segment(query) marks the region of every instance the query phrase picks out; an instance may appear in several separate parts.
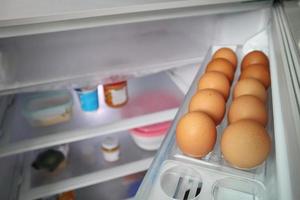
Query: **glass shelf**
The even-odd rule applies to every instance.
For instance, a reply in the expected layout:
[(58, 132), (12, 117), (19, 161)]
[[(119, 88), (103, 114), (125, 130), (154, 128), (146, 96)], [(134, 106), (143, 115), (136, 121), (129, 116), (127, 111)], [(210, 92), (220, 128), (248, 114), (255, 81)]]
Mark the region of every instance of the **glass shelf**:
[[(172, 81), (166, 73), (161, 73), (155, 74), (139, 78), (128, 80), (128, 85), (129, 101), (125, 106), (117, 109), (108, 107), (104, 101), (102, 86), (99, 87), (100, 108), (95, 112), (85, 112), (81, 110), (79, 100), (76, 93), (73, 91), (73, 98), (74, 102), (73, 109), (73, 114), (71, 120), (65, 123), (44, 127), (33, 127), (26, 121), (21, 112), (24, 100), (29, 94), (20, 94), (16, 96), (15, 103), (8, 109), (8, 113), (5, 120), (4, 132), (8, 138), (6, 144), (2, 144), (0, 148), (0, 155), (9, 155), (26, 151), (55, 145), (54, 142), (63, 144), (65, 139), (67, 142), (87, 139), (102, 134), (100, 130), (104, 131), (101, 127), (111, 124), (106, 132), (117, 132), (113, 130), (127, 130), (126, 126), (134, 126), (140, 124), (151, 124), (151, 121), (144, 121), (138, 117), (158, 112), (170, 110), (178, 107), (183, 99), (183, 94)], [(171, 111), (166, 117), (161, 116), (161, 118), (157, 117), (153, 120), (160, 122), (164, 121), (164, 118), (171, 121), (174, 117)], [(129, 118), (134, 120), (122, 125), (121, 121)], [(89, 136), (90, 132), (96, 132), (91, 136)], [(151, 103), (144, 100), (151, 100)], [(96, 131), (99, 126), (99, 132)], [(63, 136), (63, 140), (60, 136)]]

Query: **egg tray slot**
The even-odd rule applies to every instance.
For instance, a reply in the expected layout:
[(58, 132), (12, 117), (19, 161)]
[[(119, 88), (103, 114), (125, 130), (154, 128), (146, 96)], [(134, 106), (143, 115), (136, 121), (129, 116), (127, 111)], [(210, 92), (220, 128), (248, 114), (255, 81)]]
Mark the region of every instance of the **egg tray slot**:
[(150, 199), (161, 199), (172, 200), (176, 199), (181, 200), (190, 200), (211, 199), (215, 200), (238, 199), (257, 199), (262, 200), (266, 198), (266, 187), (259, 181), (253, 180), (236, 175), (216, 170), (184, 163), (177, 161), (167, 160), (162, 165), (159, 175), (160, 178), (156, 179), (150, 195)]
[[(222, 134), (224, 130), (228, 125), (227, 118), (228, 111), (230, 106), (232, 102), (233, 91), (234, 87), (238, 80), (241, 72), (240, 68), (240, 64), (243, 56), (242, 53), (242, 46), (229, 46), (234, 50), (237, 55), (239, 61), (237, 67), (233, 81), (231, 85), (229, 98), (226, 104), (226, 112), (222, 121), (217, 127), (217, 140), (213, 151), (203, 158), (200, 159), (187, 156), (182, 153), (178, 147), (175, 142), (171, 150), (169, 157), (170, 160), (176, 160), (183, 163), (189, 163), (194, 165), (206, 167), (212, 169), (218, 170), (232, 174), (238, 175), (244, 177), (263, 181), (267, 172), (268, 163), (273, 157), (274, 152), (273, 125), (272, 98), (271, 91), (271, 87), (267, 90), (268, 96), (267, 104), (266, 104), (268, 112), (268, 123), (266, 128), (271, 138), (272, 142), (272, 147), (271, 152), (267, 160), (262, 164), (252, 169), (239, 169), (232, 166), (226, 162), (223, 158), (220, 147), (220, 142)], [(207, 65), (211, 59), (214, 52), (218, 49), (225, 46), (215, 46), (210, 48), (191, 86), (179, 111), (173, 124), (174, 127), (169, 130), (175, 132), (178, 121), (184, 114), (188, 112), (188, 106), (192, 96), (196, 93), (197, 89), (197, 84), (199, 80), (204, 73)], [(175, 133), (169, 133), (172, 134), (177, 134)]]

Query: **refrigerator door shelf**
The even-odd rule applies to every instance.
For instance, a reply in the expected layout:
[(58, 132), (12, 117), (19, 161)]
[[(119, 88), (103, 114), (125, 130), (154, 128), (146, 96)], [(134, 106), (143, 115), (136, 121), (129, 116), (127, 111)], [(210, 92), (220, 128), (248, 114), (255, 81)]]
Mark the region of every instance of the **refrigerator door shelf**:
[[(45, 127), (32, 127), (20, 113), (24, 104), (24, 100), (33, 93), (25, 94), (21, 94), (17, 95), (14, 104), (9, 108), (5, 117), (3, 129), (4, 133), (7, 137), (0, 147), (0, 157), (61, 144), (83, 140), (99, 136), (139, 127), (172, 120), (183, 98), (183, 94), (165, 72), (158, 73), (147, 76), (128, 80), (128, 88), (129, 100), (127, 104), (119, 109), (111, 108), (105, 104), (102, 86), (98, 86), (100, 105), (98, 110), (94, 112), (85, 112), (81, 109), (77, 93), (73, 91), (73, 100), (72, 117), (69, 122)], [(147, 103), (144, 98), (148, 95), (153, 95), (152, 103)], [(164, 99), (164, 95), (168, 97), (169, 102), (160, 102)], [(172, 97), (172, 102), (169, 101)]]
[(17, 0), (4, 0), (0, 9), (0, 38), (46, 33), (95, 27), (136, 22), (142, 21), (146, 21), (187, 16), (200, 15), (204, 13), (216, 13), (225, 12), (242, 11), (261, 8), (267, 5), (271, 5), (271, 0), (258, 1), (240, 0), (212, 0), (208, 1), (204, 0), (144, 0), (140, 1), (134, 0), (123, 0), (109, 1), (101, 0), (99, 1), (93, 0), (83, 3), (78, 0), (71, 2), (67, 0), (56, 2), (48, 0), (42, 2), (35, 0), (30, 0), (23, 4), (19, 4)]
[(265, 187), (261, 182), (245, 178), (245, 177), (234, 175), (217, 170), (210, 169), (206, 167), (202, 167), (176, 161), (177, 160), (166, 160), (163, 164), (159, 172), (159, 177), (156, 181), (148, 199), (166, 199), (164, 200), (185, 199), (189, 200), (200, 199), (227, 200), (237, 199), (250, 200), (255, 199), (260, 200), (265, 199)]
[[(175, 136), (177, 122), (187, 111), (190, 100), (197, 90), (198, 81), (204, 73), (206, 68), (207, 63), (211, 60), (211, 57), (216, 48), (217, 50), (221, 46), (215, 46), (209, 50), (186, 96), (184, 101), (179, 110), (171, 128), (169, 130), (168, 137), (160, 150), (163, 151), (165, 156), (160, 158), (154, 162), (152, 167), (156, 165), (157, 175), (149, 174), (144, 181), (146, 185), (149, 178), (153, 184), (151, 188), (140, 188), (141, 193), (138, 192), (137, 199), (157, 199), (161, 193), (163, 173), (168, 163), (175, 163), (179, 167), (187, 164), (198, 170), (197, 171), (201, 174), (207, 174), (207, 171), (215, 171), (211, 173), (215, 175), (216, 179), (208, 178), (202, 179), (203, 183), (203, 187), (199, 196), (195, 199), (209, 199), (213, 190), (214, 185), (220, 180), (224, 178), (223, 175), (217, 175), (220, 174), (227, 174), (226, 177), (239, 177), (239, 179), (247, 180), (251, 180), (251, 187), (259, 187), (260, 194), (252, 193), (248, 194), (249, 190), (244, 192), (246, 196), (251, 195), (248, 197), (259, 197), (259, 199), (264, 199), (265, 191), (264, 191), (266, 179), (266, 174), (271, 172), (272, 176), (276, 176), (276, 173), (272, 167), (275, 163), (274, 144), (273, 121), (271, 87), (268, 90), (268, 100), (267, 104), (269, 120), (268, 122), (267, 129), (269, 134), (272, 139), (272, 152), (264, 163), (253, 169), (238, 169), (228, 164), (223, 158), (220, 147), (220, 142), (223, 131), (228, 126), (227, 118), (227, 114), (232, 101), (232, 92), (234, 87), (240, 76), (240, 63), (244, 55), (250, 51), (251, 49), (244, 51), (241, 46), (236, 46), (235, 50), (238, 57), (239, 62), (231, 88), (231, 92), (226, 105), (226, 111), (224, 119), (217, 127), (217, 140), (213, 151), (203, 158), (201, 159), (197, 159), (184, 155), (177, 146)], [(140, 196), (143, 194), (143, 190), (148, 190), (153, 196), (148, 196), (144, 193), (145, 196)], [(189, 194), (181, 194), (182, 198), (180, 199), (185, 199), (184, 196)], [(237, 180), (234, 186), (238, 187), (239, 184)], [(243, 191), (242, 189), (240, 195), (242, 195)], [(175, 199), (175, 197), (171, 197), (170, 199)], [(268, 55), (268, 51), (264, 52)], [(259, 186), (255, 186), (257, 182)], [(182, 181), (186, 179), (183, 177)], [(260, 48), (254, 48), (261, 50)], [(151, 169), (148, 173), (151, 173)], [(185, 189), (186, 192), (189, 189)]]
[(21, 187), (20, 199), (25, 200), (36, 199), (56, 194), (70, 190), (74, 190), (111, 180), (146, 170), (147, 170), (151, 163), (156, 152), (157, 151), (146, 151), (140, 148), (135, 144), (128, 131), (122, 131), (113, 135), (118, 138), (120, 146), (120, 160), (113, 162), (107, 162), (104, 158), (101, 149), (101, 143), (106, 136), (97, 137), (89, 140), (71, 143), (69, 145), (70, 150), (66, 160), (66, 164), (64, 168), (59, 169), (59, 171), (49, 172), (42, 170), (37, 170), (31, 167), (31, 163), (36, 159), (36, 157), (42, 150), (33, 151), (25, 154), (23, 181)]
[[(177, 160), (184, 162), (182, 163), (189, 162), (198, 165), (205, 165), (211, 168), (217, 169), (223, 171), (225, 171), (243, 176), (250, 178), (254, 176), (258, 179), (263, 181), (265, 172), (266, 165), (264, 163), (261, 165), (255, 168), (247, 170), (241, 170), (234, 168), (225, 161), (222, 156), (220, 146), (220, 142), (221, 136), (224, 130), (228, 125), (227, 118), (227, 114), (229, 109), (232, 102), (232, 93), (227, 102), (226, 107), (226, 111), (223, 121), (217, 126), (217, 130), (218, 134), (217, 141), (214, 150), (202, 159), (197, 159), (189, 157), (183, 154), (178, 147), (174, 145), (172, 150), (170, 156)], [(267, 104), (269, 120), (266, 128), (267, 128), (269, 134), (273, 139), (273, 121), (271, 93), (271, 87), (268, 91), (268, 100)], [(210, 50), (208, 51), (208, 55), (205, 60), (202, 64), (200, 68), (199, 72), (195, 80), (197, 83), (200, 78), (206, 69), (206, 65), (209, 61), (214, 51), (221, 47), (219, 46), (215, 46)], [(181, 107), (182, 110), (184, 110), (183, 113), (186, 113), (188, 108), (188, 104), (190, 100), (197, 90), (197, 84), (194, 82), (186, 96), (185, 101)], [(230, 47), (235, 51), (238, 56), (238, 60), (241, 62), (242, 58), (247, 52), (242, 51), (242, 47)], [(240, 74), (240, 68), (237, 68), (234, 80), (231, 86), (231, 91), (232, 91), (239, 78)], [(177, 116), (180, 118), (182, 115)], [(176, 124), (176, 122), (173, 123)]]

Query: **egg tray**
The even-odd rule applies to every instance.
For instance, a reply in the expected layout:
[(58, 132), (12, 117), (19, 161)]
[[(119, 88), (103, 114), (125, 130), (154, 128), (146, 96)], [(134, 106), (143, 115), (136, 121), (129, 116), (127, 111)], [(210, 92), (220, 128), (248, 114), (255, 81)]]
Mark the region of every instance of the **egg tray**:
[[(234, 50), (237, 55), (239, 62), (235, 74), (230, 90), (230, 95), (227, 101), (226, 106), (226, 112), (224, 117), (221, 123), (217, 127), (217, 138), (215, 146), (212, 152), (203, 158), (199, 159), (187, 156), (183, 154), (176, 144), (176, 140), (172, 146), (170, 152), (168, 156), (167, 160), (175, 160), (180, 163), (188, 163), (196, 166), (203, 167), (220, 171), (247, 178), (263, 182), (269, 166), (272, 160), (274, 160), (274, 154), (273, 123), (272, 100), (271, 91), (271, 87), (267, 90), (268, 95), (267, 104), (266, 104), (268, 112), (268, 123), (266, 128), (271, 138), (272, 142), (272, 147), (271, 152), (267, 160), (262, 164), (252, 169), (239, 169), (233, 166), (226, 162), (222, 155), (220, 147), (220, 142), (223, 131), (228, 125), (227, 118), (227, 114), (230, 106), (232, 102), (232, 95), (234, 87), (238, 80), (240, 75), (240, 64), (243, 57), (242, 50), (242, 46), (229, 46)], [(189, 90), (185, 97), (184, 101), (180, 108), (174, 121), (171, 128), (168, 130), (173, 133), (168, 133), (176, 135), (176, 126), (179, 120), (182, 116), (188, 112), (189, 103), (193, 95), (197, 92), (197, 88), (198, 82), (204, 73), (207, 65), (211, 59), (214, 52), (218, 49), (225, 46), (215, 46), (210, 48)]]

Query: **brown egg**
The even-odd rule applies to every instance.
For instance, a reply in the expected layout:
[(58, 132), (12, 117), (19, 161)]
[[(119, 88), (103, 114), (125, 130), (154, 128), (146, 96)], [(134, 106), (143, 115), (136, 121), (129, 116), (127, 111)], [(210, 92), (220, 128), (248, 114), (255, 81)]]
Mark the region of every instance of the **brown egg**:
[(219, 58), (223, 58), (226, 59), (232, 63), (234, 68), (236, 68), (237, 64), (237, 57), (235, 53), (232, 49), (228, 48), (222, 48), (218, 49), (215, 53), (214, 52), (213, 59)]
[(216, 125), (220, 123), (222, 120), (224, 116), (225, 112), (225, 102), (224, 98), (218, 91), (211, 89), (202, 89), (204, 90), (199, 90), (192, 98), (189, 105), (189, 110), (190, 112), (195, 111), (200, 111), (204, 112), (210, 116), (214, 121)]
[(261, 164), (266, 160), (269, 153), (271, 149), (271, 140), (267, 132), (263, 126), (255, 121), (251, 120), (242, 120), (229, 125), (226, 129), (225, 129), (221, 139), (221, 150), (224, 157), (229, 163), (236, 167), (241, 168), (248, 169), (253, 168)]
[(216, 129), (214, 121), (206, 114), (202, 112), (191, 112), (184, 115), (179, 121), (176, 128), (176, 139), (178, 146), (183, 153), (189, 156), (194, 157), (200, 158), (206, 155), (213, 150), (216, 140)]
[(256, 51), (258, 50), (254, 51), (253, 51), (245, 55), (242, 61), (241, 65), (241, 69), (243, 70), (247, 68), (247, 66), (254, 64), (261, 64), (266, 66), (269, 67), (269, 62), (268, 57), (261, 51)]
[(248, 66), (242, 73), (240, 77), (241, 80), (247, 78), (252, 78), (256, 79), (262, 83), (265, 87), (267, 89), (270, 85), (271, 83), (270, 76), (269, 72), (262, 67), (262, 65), (258, 64), (255, 64)]
[(213, 71), (219, 72), (224, 74), (228, 79), (231, 82), (233, 80), (235, 69), (231, 63), (227, 60), (222, 58), (217, 58), (213, 60), (207, 65), (206, 72)]
[(264, 126), (267, 124), (268, 117), (267, 115), (267, 111), (265, 105), (261, 100), (254, 96), (248, 95), (245, 95), (238, 97), (233, 101), (231, 105), (228, 113), (228, 117), (229, 123), (233, 123), (240, 120), (245, 119), (251, 119), (256, 121), (260, 123)]
[(254, 96), (258, 98), (263, 102), (266, 102), (267, 94), (267, 93), (263, 84), (257, 80), (252, 78), (249, 78), (238, 81), (238, 82), (235, 86), (233, 93), (233, 97), (234, 99), (240, 96), (246, 95), (250, 95)]
[(225, 99), (226, 101), (227, 99), (229, 94), (230, 88), (230, 84), (228, 80), (225, 75), (219, 72), (206, 72), (201, 78), (198, 83), (198, 90), (205, 89), (214, 89), (221, 93)]
[(267, 65), (263, 64), (252, 64), (250, 65), (249, 65), (245, 67), (244, 68), (243, 70), (250, 68), (249, 67), (258, 65), (269, 73), (270, 73), (269, 68)]

